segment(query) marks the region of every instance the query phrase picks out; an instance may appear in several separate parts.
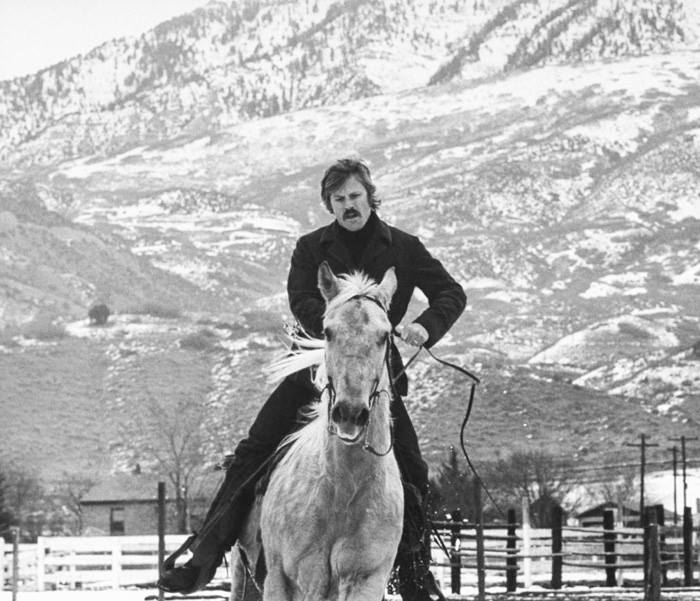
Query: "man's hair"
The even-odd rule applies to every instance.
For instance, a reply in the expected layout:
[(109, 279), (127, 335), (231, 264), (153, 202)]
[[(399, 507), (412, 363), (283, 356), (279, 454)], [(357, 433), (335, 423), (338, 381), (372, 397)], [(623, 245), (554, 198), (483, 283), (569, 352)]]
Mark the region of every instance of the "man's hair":
[(345, 158), (337, 161), (326, 170), (321, 182), (321, 196), (328, 211), (332, 213), (330, 198), (332, 193), (339, 189), (349, 177), (355, 176), (364, 187), (367, 193), (370, 206), (373, 210), (377, 209), (382, 202), (376, 195), (376, 187), (372, 181), (370, 171), (366, 164), (360, 160)]

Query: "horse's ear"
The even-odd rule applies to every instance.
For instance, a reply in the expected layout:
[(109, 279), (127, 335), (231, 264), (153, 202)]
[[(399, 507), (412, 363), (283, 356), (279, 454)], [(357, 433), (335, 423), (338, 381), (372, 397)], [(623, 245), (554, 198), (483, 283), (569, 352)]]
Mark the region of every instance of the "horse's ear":
[(395, 269), (392, 265), (385, 273), (377, 289), (377, 293), (385, 307), (389, 307), (392, 298), (397, 288), (397, 279), (395, 273)]
[(339, 290), (338, 280), (333, 273), (328, 263), (325, 261), (319, 266), (318, 273), (318, 287), (327, 304), (329, 302), (338, 294)]

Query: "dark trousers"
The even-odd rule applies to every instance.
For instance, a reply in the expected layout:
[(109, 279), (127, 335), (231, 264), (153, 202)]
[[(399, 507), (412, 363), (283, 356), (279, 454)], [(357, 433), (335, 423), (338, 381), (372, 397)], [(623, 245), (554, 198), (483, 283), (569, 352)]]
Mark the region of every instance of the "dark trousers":
[[(234, 544), (254, 495), (254, 486), (265, 467), (266, 462), (273, 454), (284, 437), (302, 425), (299, 419), (299, 410), (313, 400), (316, 393), (310, 382), (302, 374), (295, 374), (282, 381), (263, 405), (249, 430), (248, 436), (238, 444), (224, 480), (209, 510), (201, 530), (192, 546), (194, 564), (203, 565), (221, 556)], [(424, 524), (423, 516), (416, 515), (416, 495), (419, 509), (428, 492), (428, 467), (421, 455), (416, 434), (401, 397), (397, 396), (392, 403), (391, 410), (394, 421), (394, 448), (407, 496), (404, 538), (408, 526), (414, 523)]]

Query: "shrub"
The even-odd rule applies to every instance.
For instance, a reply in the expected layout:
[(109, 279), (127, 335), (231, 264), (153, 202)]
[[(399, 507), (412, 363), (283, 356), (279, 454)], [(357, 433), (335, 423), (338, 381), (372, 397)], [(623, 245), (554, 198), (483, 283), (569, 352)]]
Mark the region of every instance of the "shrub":
[(218, 337), (210, 330), (205, 328), (185, 336), (179, 341), (180, 348), (198, 351), (208, 351), (218, 347)]

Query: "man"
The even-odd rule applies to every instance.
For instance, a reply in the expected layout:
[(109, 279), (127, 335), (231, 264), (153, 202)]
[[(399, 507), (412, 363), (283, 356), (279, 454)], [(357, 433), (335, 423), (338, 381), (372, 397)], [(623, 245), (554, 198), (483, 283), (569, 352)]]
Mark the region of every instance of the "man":
[[(414, 346), (432, 346), (444, 335), (464, 310), (466, 299), (463, 289), (425, 248), (419, 239), (381, 221), (375, 212), (380, 204), (368, 167), (358, 160), (342, 159), (328, 168), (321, 182), (321, 197), (335, 221), (300, 238), (293, 253), (288, 279), (288, 295), (292, 313), (307, 333), (321, 338), (325, 304), (317, 285), (318, 266), (326, 260), (336, 274), (360, 270), (379, 282), (389, 267), (394, 266), (398, 284), (389, 309), (389, 320), (405, 342)], [(269, 397), (250, 429), (248, 437), (239, 443), (227, 471), (226, 478), (214, 500), (201, 530), (167, 560), (158, 586), (167, 591), (189, 593), (204, 587), (212, 578), (225, 553), (235, 542), (253, 497), (255, 481), (282, 439), (298, 425), (297, 412), (317, 395), (306, 374), (296, 374), (285, 379)], [(429, 532), (426, 524), (425, 505), (428, 489), (428, 468), (421, 456), (416, 434), (401, 398), (407, 394), (407, 382), (398, 350), (392, 345), (391, 358), (392, 372), (401, 374), (396, 386), (398, 396), (392, 404), (396, 456), (404, 483), (405, 505), (404, 530), (397, 559), (400, 592), (404, 601), (428, 601), (431, 592), (441, 596), (428, 569), (429, 553)], [(416, 286), (427, 296), (429, 307), (410, 324), (399, 327)], [(174, 561), (188, 547), (194, 555), (185, 565), (175, 568)]]

